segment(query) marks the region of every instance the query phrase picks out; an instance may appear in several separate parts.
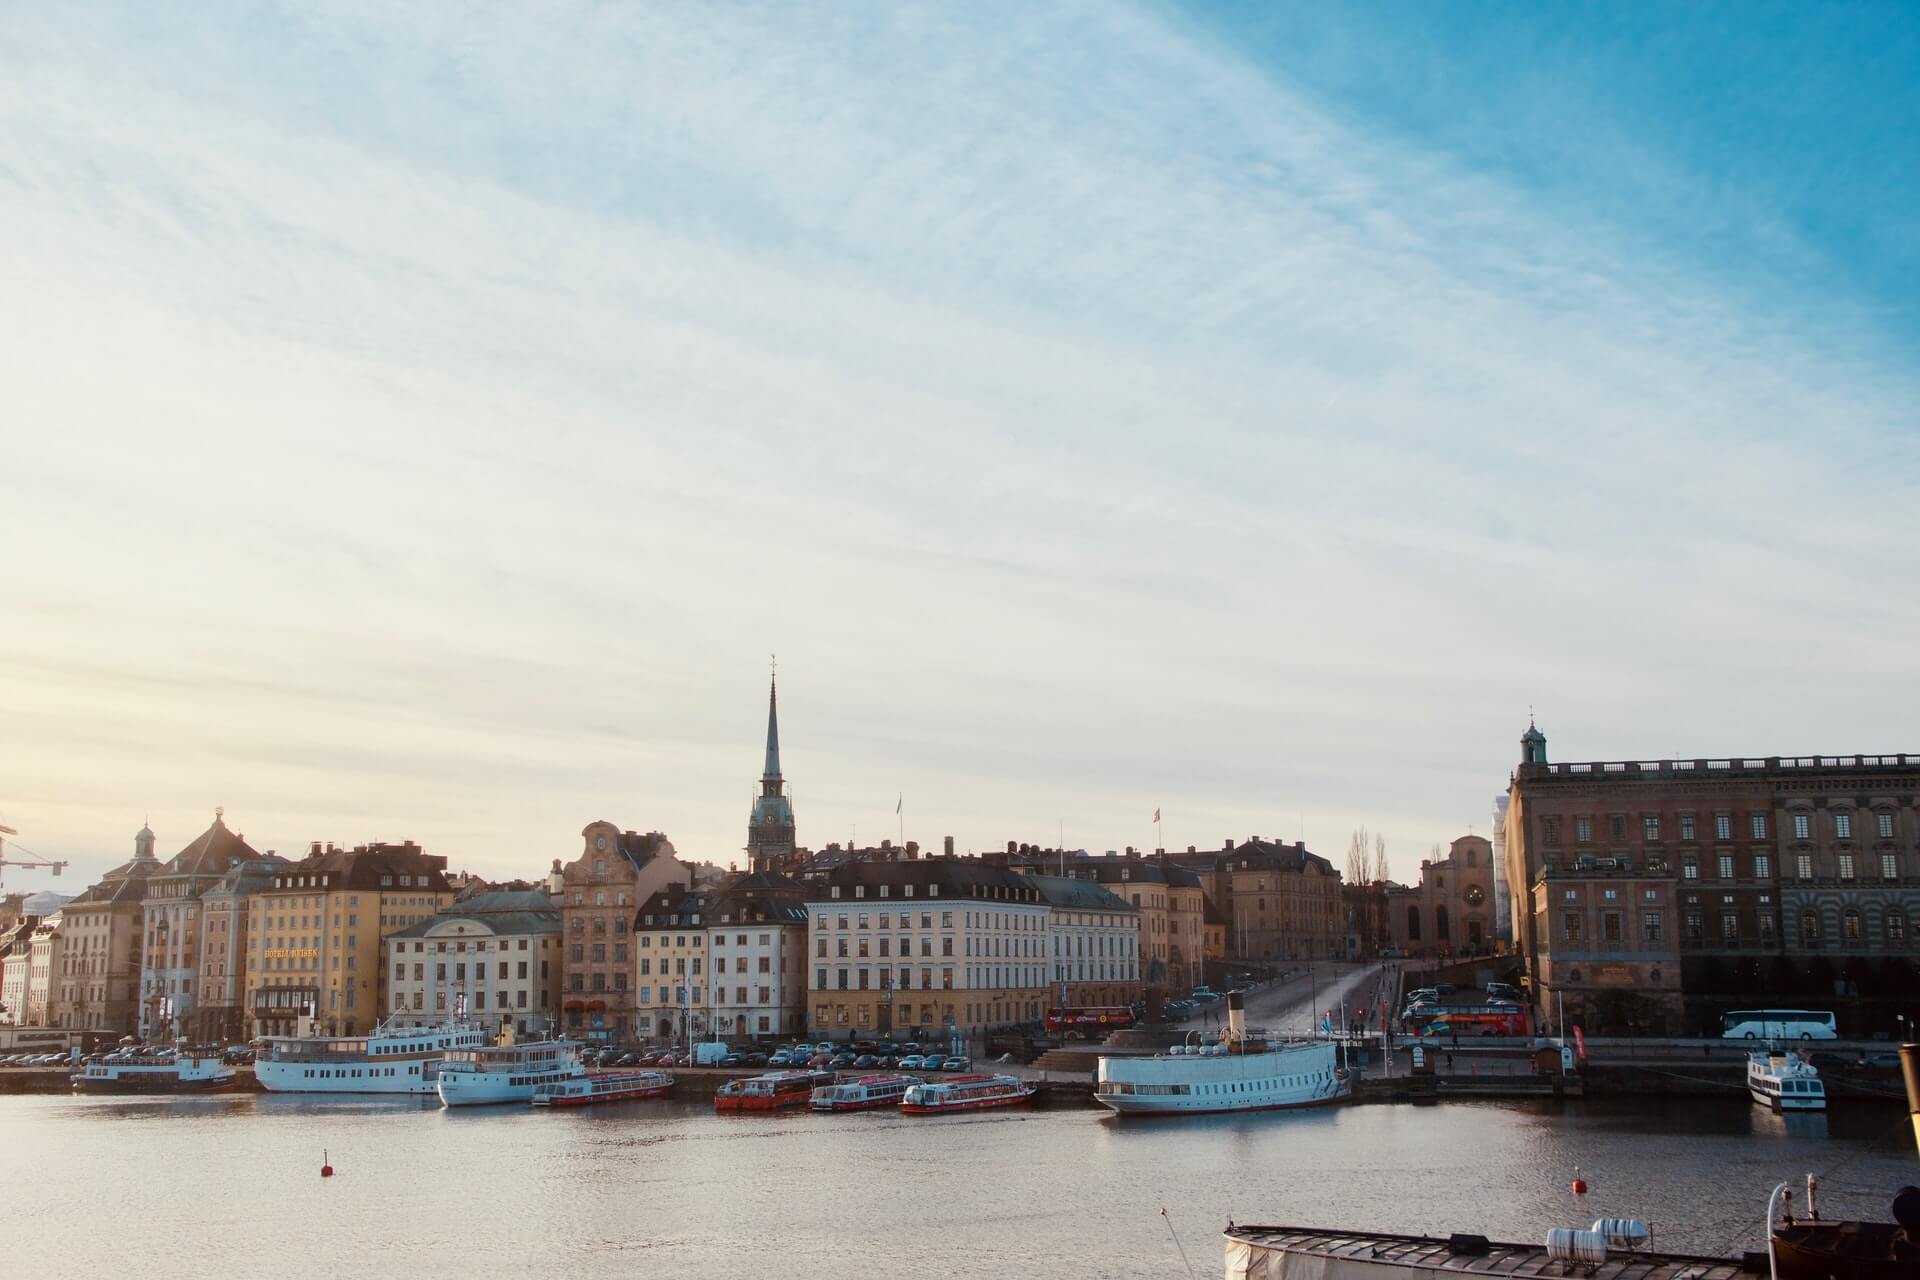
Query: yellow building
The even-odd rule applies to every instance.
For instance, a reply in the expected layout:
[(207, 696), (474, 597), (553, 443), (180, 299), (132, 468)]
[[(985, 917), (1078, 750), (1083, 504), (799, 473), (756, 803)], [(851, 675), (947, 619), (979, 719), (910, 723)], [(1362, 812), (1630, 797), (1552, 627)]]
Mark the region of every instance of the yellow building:
[(255, 1035), (296, 1034), (302, 1015), (312, 1016), (317, 1030), (326, 1034), (356, 1034), (372, 1029), (386, 1006), (382, 938), (432, 916), (455, 896), (445, 874), (446, 857), (426, 854), (411, 842), (340, 849), (315, 843), (306, 859), (276, 871), (266, 886), (248, 898), (246, 992)]

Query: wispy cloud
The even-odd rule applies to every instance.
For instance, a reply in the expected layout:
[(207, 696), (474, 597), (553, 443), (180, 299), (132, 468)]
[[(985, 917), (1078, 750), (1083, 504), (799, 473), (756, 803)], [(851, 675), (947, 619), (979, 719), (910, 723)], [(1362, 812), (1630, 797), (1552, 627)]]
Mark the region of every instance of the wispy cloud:
[[(0, 214), (11, 509), (0, 588), (23, 609), (5, 628), (5, 765), (31, 763), (32, 787), (0, 804), (77, 848), (111, 848), (141, 810), (254, 809), (283, 845), (392, 822), (492, 871), (544, 864), (591, 817), (667, 827), (688, 850), (726, 859), (739, 845), (765, 652), (784, 655), (788, 753), (807, 839), (841, 838), (861, 813), (845, 796), (911, 791), (918, 835), (980, 847), (1054, 831), (1100, 848), (1148, 838), (1129, 817), (1151, 794), (1202, 843), (1299, 821), (1325, 846), (1361, 820), (1418, 849), (1482, 815), (1530, 700), (1575, 751), (1883, 749), (1918, 689), (1898, 655), (1920, 612), (1901, 582), (1913, 530), (1915, 369), (1838, 296), (1812, 320), (1641, 228), (1569, 216), (1524, 186), (1360, 118), (1166, 14), (1098, 5), (847, 13), (571, 6), (489, 11), (423, 6), (217, 11), (145, 26), (137, 13), (38, 13), (0, 55)], [(1761, 697), (1788, 672), (1806, 696)]]

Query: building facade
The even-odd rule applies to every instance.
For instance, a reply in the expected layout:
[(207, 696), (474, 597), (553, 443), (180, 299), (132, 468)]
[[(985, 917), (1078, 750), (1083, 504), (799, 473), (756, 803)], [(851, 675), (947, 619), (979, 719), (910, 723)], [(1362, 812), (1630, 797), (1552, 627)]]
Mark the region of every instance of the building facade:
[(1497, 910), (1494, 884), (1501, 878), (1493, 856), (1493, 842), (1484, 837), (1468, 835), (1454, 839), (1445, 858), (1422, 860), (1418, 885), (1409, 886), (1392, 885), (1386, 892), (1388, 922), (1392, 944), (1410, 956), (1479, 956), (1493, 953)]
[(445, 906), (431, 916), (392, 932), (382, 940), (383, 966), (387, 974), (386, 1005), (390, 1019), (401, 1025), (436, 1025), (458, 1020), (498, 1027), (507, 1023), (520, 1037), (548, 1035), (559, 1031), (562, 975), (562, 914), (545, 887), (535, 889), (482, 892)]
[(1077, 1007), (1130, 1005), (1143, 998), (1144, 985), (1140, 976), (1140, 910), (1092, 879), (1031, 874), (1024, 877), (1037, 888), (1047, 906), (1045, 952), (1048, 960), (1049, 1006)]
[(271, 853), (231, 865), (216, 886), (203, 892), (199, 899), (201, 941), (198, 983), (188, 1034), (198, 1041), (240, 1042), (250, 1035), (251, 1015), (247, 1005), (247, 986), (249, 903), (252, 895), (267, 887), (276, 873), (291, 865), (288, 860)]
[(752, 872), (734, 876), (720, 888), (690, 888), (675, 883), (649, 897), (637, 913), (634, 930), (637, 953), (635, 985), (645, 1035), (660, 1042), (684, 1042), (688, 1036), (736, 1041), (798, 1035), (805, 1030), (806, 975), (806, 912), (803, 885), (777, 872)]
[(401, 844), (378, 843), (347, 849), (313, 844), (307, 857), (278, 869), (248, 900), (246, 998), (255, 1035), (298, 1035), (307, 1016), (323, 1035), (356, 1035), (372, 1029), (385, 1006), (381, 938), (431, 916), (454, 896), (445, 874), (446, 857), (426, 854), (410, 840)]
[(972, 859), (942, 857), (909, 861), (847, 863), (808, 886), (809, 1025), (815, 1035), (851, 1038), (866, 1036), (922, 1037), (951, 1032), (973, 1034), (1040, 1021), (1047, 997), (1046, 902), (1027, 878), (1007, 868)]
[(140, 1008), (140, 968), (145, 935), (144, 898), (149, 878), (161, 868), (154, 851), (155, 835), (145, 825), (136, 835), (134, 856), (64, 905), (57, 995), (52, 1000), (65, 1027), (124, 1035), (137, 1033)]
[(1678, 973), (1672, 996), (1661, 995), (1670, 1026), (1714, 1035), (1724, 1013), (1734, 1008), (1785, 1005), (1835, 1010), (1844, 1034), (1894, 1030), (1920, 987), (1913, 925), (1920, 898), (1920, 756), (1900, 754), (1559, 763), (1548, 761), (1545, 736), (1530, 725), (1510, 787), (1505, 832), (1505, 874), (1514, 899), (1530, 909), (1514, 913), (1515, 936), (1540, 984), (1536, 995), (1601, 1020), (1616, 1015), (1604, 991), (1593, 991), (1590, 964), (1574, 982), (1562, 897), (1541, 899), (1539, 884), (1573, 877), (1635, 879), (1631, 895), (1657, 920), (1601, 919), (1603, 954), (1638, 953), (1645, 970), (1632, 976), (1643, 983), (1659, 963), (1662, 993)]
[(0, 931), (0, 1020), (10, 1024), (27, 1025), (27, 981), (31, 958), (32, 933), (41, 920), (40, 916), (21, 913), (13, 916)]
[(1253, 837), (1220, 855), (1219, 862), (1227, 883), (1225, 908), (1229, 916), (1229, 947), (1237, 958), (1269, 964), (1273, 962), (1333, 958), (1346, 954), (1346, 914), (1340, 897), (1341, 875), (1328, 860), (1307, 850), (1303, 844)]
[(29, 964), (25, 994), (25, 1024), (40, 1027), (58, 1026), (58, 1000), (60, 992), (59, 975), (63, 920), (60, 911), (43, 918), (34, 928), (29, 943)]
[(149, 876), (142, 906), (141, 1001), (137, 1034), (144, 1040), (169, 1040), (181, 1035), (195, 1036), (207, 1021), (198, 1016), (203, 950), (202, 895), (219, 886), (233, 863), (257, 859), (261, 856), (225, 825), (223, 810), (216, 809), (213, 824)]
[(595, 821), (582, 829), (583, 853), (563, 868), (557, 860), (549, 882), (559, 899), (564, 931), (562, 1011), (567, 1035), (592, 1042), (629, 1042), (642, 1035), (633, 985), (635, 959), (630, 930), (639, 904), (668, 884), (692, 884), (693, 869), (678, 859), (672, 843), (662, 833), (622, 831), (608, 821)]

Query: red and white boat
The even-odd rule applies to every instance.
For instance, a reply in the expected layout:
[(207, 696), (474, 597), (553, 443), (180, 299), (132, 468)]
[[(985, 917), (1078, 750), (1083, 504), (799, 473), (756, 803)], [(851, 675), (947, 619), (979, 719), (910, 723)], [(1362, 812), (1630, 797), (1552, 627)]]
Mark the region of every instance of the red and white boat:
[(924, 1082), (910, 1086), (902, 1097), (900, 1109), (905, 1114), (939, 1114), (1020, 1105), (1030, 1102), (1036, 1092), (1035, 1086), (1014, 1076), (977, 1074), (956, 1076), (937, 1082)]
[(810, 1105), (815, 1111), (841, 1112), (898, 1107), (905, 1093), (921, 1079), (916, 1076), (897, 1073), (880, 1073), (860, 1077), (854, 1080), (816, 1087), (811, 1094)]
[(723, 1085), (716, 1094), (715, 1107), (717, 1111), (749, 1111), (772, 1110), (806, 1106), (814, 1089), (834, 1082), (835, 1077), (833, 1072), (800, 1070), (772, 1072), (749, 1078), (730, 1081)]
[(572, 1078), (536, 1087), (531, 1099), (532, 1106), (578, 1106), (596, 1103), (639, 1100), (662, 1096), (671, 1090), (675, 1082), (669, 1073), (649, 1072), (597, 1073)]

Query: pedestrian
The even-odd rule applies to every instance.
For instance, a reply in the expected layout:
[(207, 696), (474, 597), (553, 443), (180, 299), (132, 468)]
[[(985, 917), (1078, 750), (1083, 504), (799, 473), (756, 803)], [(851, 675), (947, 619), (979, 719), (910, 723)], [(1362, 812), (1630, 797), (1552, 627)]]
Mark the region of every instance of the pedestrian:
[(1453, 1071), (1454, 1060), (1454, 1056), (1452, 1052), (1446, 1053), (1446, 1067), (1449, 1072)]

